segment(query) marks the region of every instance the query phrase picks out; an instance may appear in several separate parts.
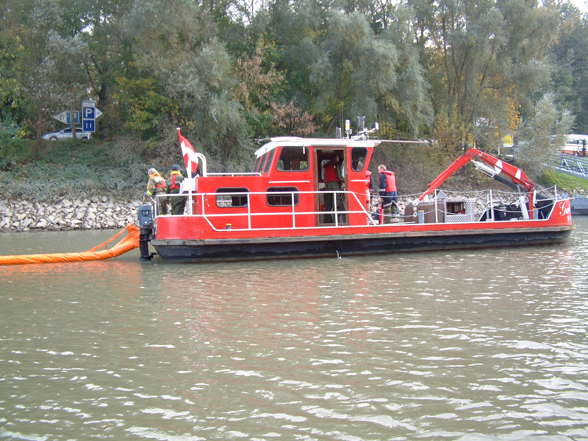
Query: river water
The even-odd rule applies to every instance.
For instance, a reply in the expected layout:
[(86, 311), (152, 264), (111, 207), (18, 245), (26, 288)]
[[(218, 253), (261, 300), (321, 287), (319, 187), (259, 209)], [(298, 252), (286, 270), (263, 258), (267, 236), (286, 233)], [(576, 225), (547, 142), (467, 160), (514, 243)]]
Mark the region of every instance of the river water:
[[(0, 267), (0, 439), (19, 440), (342, 440), (346, 441), (389, 440), (556, 440), (588, 440), (588, 218), (576, 217), (577, 228), (567, 245), (496, 250), (438, 252), (369, 257), (207, 264), (140, 263), (136, 252), (105, 262)], [(90, 232), (0, 234), (0, 254), (84, 250), (106, 239), (112, 232)]]

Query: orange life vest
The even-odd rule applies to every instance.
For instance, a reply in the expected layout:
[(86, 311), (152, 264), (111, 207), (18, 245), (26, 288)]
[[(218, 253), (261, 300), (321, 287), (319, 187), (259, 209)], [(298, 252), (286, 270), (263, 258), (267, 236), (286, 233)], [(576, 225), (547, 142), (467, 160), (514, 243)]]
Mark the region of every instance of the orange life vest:
[(397, 190), (395, 179), (395, 173), (391, 171), (386, 170), (381, 172), (385, 175), (386, 179), (386, 186), (385, 191), (388, 192), (396, 192)]
[(177, 181), (177, 177), (179, 176), (183, 178), (183, 177), (179, 172), (177, 173), (173, 173), (173, 171), (170, 178), (170, 182), (169, 191), (179, 191), (180, 187), (180, 185)]

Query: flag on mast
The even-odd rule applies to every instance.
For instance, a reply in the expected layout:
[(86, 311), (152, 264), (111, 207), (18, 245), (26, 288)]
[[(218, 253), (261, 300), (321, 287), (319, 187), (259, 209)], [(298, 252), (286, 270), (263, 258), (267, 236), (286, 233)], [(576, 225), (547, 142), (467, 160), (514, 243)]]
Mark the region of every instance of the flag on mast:
[(177, 127), (178, 137), (186, 169), (190, 177), (194, 176), (198, 169), (198, 159), (196, 155), (195, 150), (191, 143), (181, 134), (181, 129)]

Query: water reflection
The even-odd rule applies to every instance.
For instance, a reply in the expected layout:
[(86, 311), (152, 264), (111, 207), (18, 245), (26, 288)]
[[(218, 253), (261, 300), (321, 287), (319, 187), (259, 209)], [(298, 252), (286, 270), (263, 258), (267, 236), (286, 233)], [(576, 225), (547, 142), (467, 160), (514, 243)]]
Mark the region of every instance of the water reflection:
[(261, 439), (352, 440), (583, 439), (588, 430), (588, 343), (585, 335), (588, 283), (585, 264), (588, 253), (588, 221), (574, 233), (572, 242), (564, 247), (409, 254), (397, 256), (198, 265), (142, 264), (131, 258), (105, 262), (0, 268), (0, 439), (123, 439), (192, 440)]

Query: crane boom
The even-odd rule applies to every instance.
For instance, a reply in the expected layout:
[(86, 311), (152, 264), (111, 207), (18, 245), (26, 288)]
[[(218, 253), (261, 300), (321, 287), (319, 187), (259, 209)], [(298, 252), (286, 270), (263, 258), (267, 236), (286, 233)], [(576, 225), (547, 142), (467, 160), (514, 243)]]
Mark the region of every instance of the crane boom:
[[(426, 190), (418, 199), (422, 200), (437, 189), (450, 177), (456, 172), (470, 162), (473, 162), (477, 169), (494, 178), (504, 183), (509, 184), (509, 182), (516, 187), (522, 187), (528, 194), (530, 210), (534, 205), (534, 197), (535, 183), (519, 168), (511, 164), (505, 162), (487, 153), (481, 151), (475, 148), (471, 148), (458, 158), (433, 180)], [(475, 161), (478, 160), (483, 162)]]

